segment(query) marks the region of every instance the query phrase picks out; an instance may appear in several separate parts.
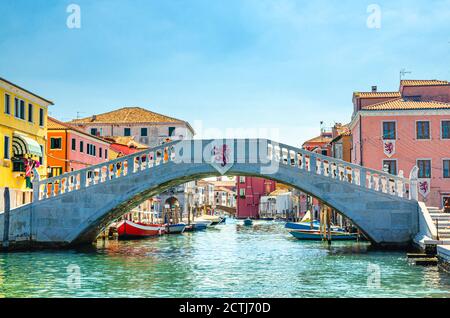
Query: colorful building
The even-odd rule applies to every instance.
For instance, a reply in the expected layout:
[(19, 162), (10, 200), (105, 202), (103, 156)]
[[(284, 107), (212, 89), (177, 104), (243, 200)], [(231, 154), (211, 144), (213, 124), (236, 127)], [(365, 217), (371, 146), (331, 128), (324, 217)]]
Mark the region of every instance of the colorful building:
[(327, 131), (323, 128), (320, 135), (307, 141), (303, 143), (302, 148), (306, 150), (327, 156), (331, 156), (331, 147), (330, 143), (332, 139), (332, 133), (331, 131)]
[(330, 141), (331, 155), (333, 157), (344, 161), (351, 162), (351, 154), (352, 144), (351, 133), (347, 125), (343, 125), (337, 122), (332, 129), (332, 140)]
[[(75, 125), (87, 133), (100, 137), (109, 138), (125, 137), (132, 138), (134, 142), (150, 147), (158, 146), (171, 141), (188, 139), (192, 139), (194, 135), (194, 131), (188, 122), (172, 117), (164, 115), (139, 107), (125, 107), (109, 112), (90, 116), (85, 118), (73, 120), (69, 123)], [(195, 194), (195, 181), (169, 189), (158, 197), (161, 202), (160, 207), (171, 206), (177, 206), (183, 215), (187, 215), (190, 208), (190, 203)], [(112, 145), (112, 149), (120, 148), (120, 140)]]
[(39, 175), (45, 177), (47, 161), (46, 156), (45, 149), (47, 134), (47, 117), (48, 107), (54, 103), (2, 78), (0, 78), (0, 149), (1, 153), (0, 158), (0, 210), (4, 210), (4, 190), (7, 186), (10, 190), (10, 204), (12, 209), (13, 208), (32, 201), (32, 187), (33, 169), (36, 168)]
[(100, 138), (91, 135), (71, 125), (62, 122), (48, 116), (47, 143), (47, 149), (48, 165), (47, 172), (49, 177), (57, 176), (63, 173), (69, 172), (86, 168), (109, 160), (110, 143)]
[(236, 184), (237, 200), (236, 205), (237, 209), (236, 214), (238, 218), (259, 218), (259, 210), (260, 200), (262, 196), (266, 196), (272, 192), (276, 189), (276, 182), (271, 180), (255, 177), (247, 177), (241, 176), (237, 178)]
[(114, 111), (95, 115), (81, 119), (75, 119), (70, 122), (86, 132), (98, 136), (112, 136), (135, 137), (135, 141), (153, 148), (168, 141), (183, 139), (193, 139), (194, 131), (188, 122), (178, 119), (157, 113), (138, 107), (125, 107)]
[(352, 136), (352, 162), (358, 164), (378, 170), (384, 170), (392, 174), (402, 174), (406, 177), (410, 176), (411, 171), (414, 166), (418, 167), (419, 188), (420, 198), (429, 206), (443, 207), (445, 201), (450, 200), (450, 83), (446, 81), (428, 80), (403, 80), (400, 84), (399, 92), (378, 92), (374, 88), (372, 92), (360, 93), (354, 93), (353, 98), (355, 112), (349, 125)]

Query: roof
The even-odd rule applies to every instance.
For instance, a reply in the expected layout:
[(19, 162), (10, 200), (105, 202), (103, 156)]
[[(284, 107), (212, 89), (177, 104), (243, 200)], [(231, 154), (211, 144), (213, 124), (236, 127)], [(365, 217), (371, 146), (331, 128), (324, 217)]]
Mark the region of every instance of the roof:
[(396, 100), (388, 101), (371, 105), (362, 108), (363, 111), (370, 110), (368, 111), (375, 110), (407, 110), (430, 109), (450, 109), (450, 103), (446, 103), (434, 101), (419, 101), (405, 100), (401, 98)]
[(116, 123), (150, 123), (148, 122), (157, 123), (163, 122), (166, 123), (185, 123), (184, 121), (171, 117), (150, 111), (146, 109), (139, 107), (125, 107), (109, 112), (95, 115), (88, 117), (80, 119), (76, 119), (71, 121), (72, 123), (81, 124), (95, 123), (100, 124), (105, 123), (109, 124)]
[(85, 135), (103, 142), (105, 143), (109, 143), (110, 142), (106, 140), (97, 136), (89, 134), (78, 128), (66, 123), (64, 123), (52, 117), (48, 116), (47, 126), (47, 130), (49, 131), (54, 130), (71, 130), (78, 133)]
[(331, 141), (332, 137), (330, 136), (328, 136), (320, 135), (304, 142), (304, 144), (309, 143), (326, 143), (330, 141)]
[(268, 195), (271, 196), (275, 196), (287, 194), (290, 194), (290, 191), (286, 189), (277, 189), (275, 190)]
[(441, 86), (450, 85), (450, 82), (443, 80), (401, 80), (400, 84), (401, 88), (403, 86)]
[(136, 149), (145, 149), (149, 148), (148, 146), (140, 143), (134, 140), (134, 136), (108, 136), (106, 137), (102, 137), (102, 139), (114, 144)]
[(401, 96), (400, 92), (354, 92), (354, 97), (365, 98), (400, 98)]
[(0, 76), (0, 81), (2, 81), (19, 89), (25, 92), (50, 104), (50, 105), (54, 105), (54, 103), (53, 102), (42, 97), (28, 90), (23, 88), (18, 85), (11, 82), (1, 77)]

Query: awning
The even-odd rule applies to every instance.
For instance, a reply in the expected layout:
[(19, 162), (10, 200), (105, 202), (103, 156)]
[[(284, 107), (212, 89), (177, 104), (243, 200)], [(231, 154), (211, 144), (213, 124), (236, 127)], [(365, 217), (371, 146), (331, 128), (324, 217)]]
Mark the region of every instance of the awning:
[(34, 155), (37, 156), (41, 157), (43, 156), (42, 152), (41, 147), (38, 142), (29, 137), (26, 136), (22, 134), (16, 133), (14, 133), (13, 138), (13, 152), (14, 156)]

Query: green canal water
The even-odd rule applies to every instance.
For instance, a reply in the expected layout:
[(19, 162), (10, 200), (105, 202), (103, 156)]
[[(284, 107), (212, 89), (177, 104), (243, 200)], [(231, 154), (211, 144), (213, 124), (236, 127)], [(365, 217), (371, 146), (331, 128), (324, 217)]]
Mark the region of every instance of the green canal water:
[(320, 242), (306, 242), (296, 240), (289, 235), (281, 223), (269, 222), (257, 222), (250, 228), (230, 219), (227, 224), (203, 232), (189, 233), (135, 241), (100, 243), (93, 247), (67, 251), (50, 251), (0, 254), (0, 297), (375, 297), (450, 297), (450, 275), (440, 272), (435, 267), (420, 267), (409, 264), (405, 253), (369, 251), (366, 243), (334, 242), (331, 247)]

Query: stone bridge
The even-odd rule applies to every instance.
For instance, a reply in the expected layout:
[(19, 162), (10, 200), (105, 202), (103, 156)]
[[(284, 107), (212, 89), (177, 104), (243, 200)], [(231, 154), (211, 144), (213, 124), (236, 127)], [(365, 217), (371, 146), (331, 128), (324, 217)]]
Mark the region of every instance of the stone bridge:
[(200, 178), (226, 174), (264, 177), (292, 186), (319, 199), (351, 220), (375, 245), (407, 246), (419, 231), (419, 209), (416, 183), (404, 178), (395, 176), (264, 139), (225, 139), (221, 140), (188, 140), (169, 143), (98, 165), (47, 179), (34, 181), (34, 203), (12, 210), (8, 216), (9, 226), (4, 227), (4, 214), (0, 214), (0, 239), (11, 248), (63, 247), (94, 242), (99, 232), (115, 220), (145, 200), (177, 185)]

